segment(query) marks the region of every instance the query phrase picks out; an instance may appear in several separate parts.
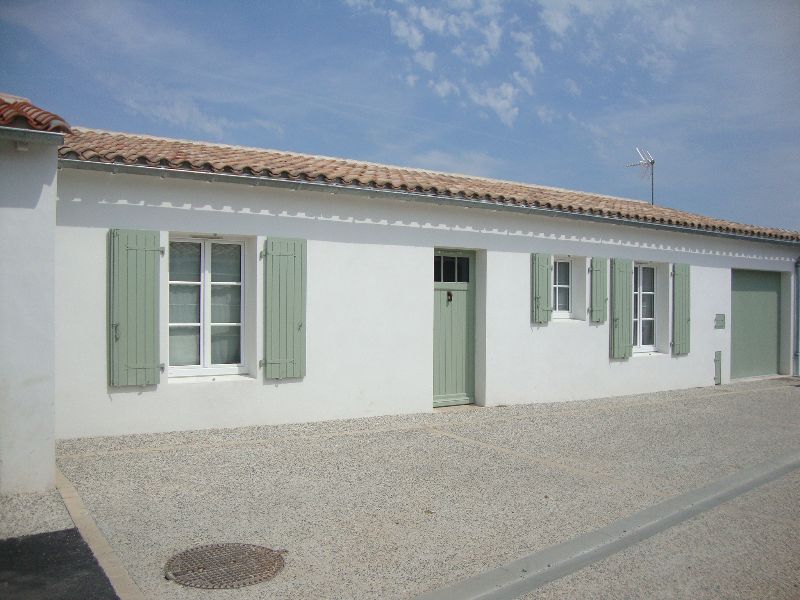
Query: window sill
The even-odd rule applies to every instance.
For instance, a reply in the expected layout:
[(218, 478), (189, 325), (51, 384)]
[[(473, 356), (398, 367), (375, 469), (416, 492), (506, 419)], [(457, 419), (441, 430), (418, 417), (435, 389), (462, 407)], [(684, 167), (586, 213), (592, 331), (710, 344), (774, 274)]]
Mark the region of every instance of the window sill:
[(586, 321), (582, 319), (579, 319), (573, 316), (552, 316), (552, 322), (555, 323), (557, 322), (562, 323), (585, 323)]
[(171, 375), (173, 376), (168, 376), (168, 384), (201, 383), (228, 382), (255, 381), (255, 377), (248, 374), (224, 374), (220, 375), (203, 375), (181, 376)]
[(661, 356), (667, 356), (668, 353), (655, 350), (642, 350), (636, 351), (635, 349), (632, 353), (632, 358), (638, 357)]

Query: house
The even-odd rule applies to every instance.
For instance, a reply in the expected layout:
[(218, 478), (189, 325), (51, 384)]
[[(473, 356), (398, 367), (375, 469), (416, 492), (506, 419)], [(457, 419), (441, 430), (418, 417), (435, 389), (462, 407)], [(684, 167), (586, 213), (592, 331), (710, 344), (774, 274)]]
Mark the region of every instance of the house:
[(52, 483), (53, 439), (295, 422), (429, 411), (439, 405), (473, 403), (486, 406), (573, 400), (720, 384), (739, 377), (796, 373), (799, 232), (743, 225), (630, 200), (562, 189), (308, 155), (78, 128), (20, 98), (5, 96), (0, 102), (0, 254), (3, 386), (0, 413), (0, 491), (44, 488)]

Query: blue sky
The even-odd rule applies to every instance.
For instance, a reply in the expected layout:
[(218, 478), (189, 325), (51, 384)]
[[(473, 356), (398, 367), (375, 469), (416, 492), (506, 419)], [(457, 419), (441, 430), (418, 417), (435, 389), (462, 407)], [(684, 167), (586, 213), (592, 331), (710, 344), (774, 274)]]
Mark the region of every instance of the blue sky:
[(636, 146), (648, 149), (655, 158), (655, 203), (748, 223), (800, 229), (800, 2), (612, 0), (457, 0), (434, 2), (387, 0), (279, 0), (249, 3), (100, 1), (0, 2), (0, 90), (28, 97), (79, 126), (266, 147), (487, 176), (649, 200), (649, 180), (625, 164), (637, 161)]

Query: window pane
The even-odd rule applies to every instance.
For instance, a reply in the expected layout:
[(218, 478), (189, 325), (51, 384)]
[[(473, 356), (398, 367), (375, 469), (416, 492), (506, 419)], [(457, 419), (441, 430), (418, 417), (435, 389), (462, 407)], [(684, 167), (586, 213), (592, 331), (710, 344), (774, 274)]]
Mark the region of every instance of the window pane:
[(241, 282), (241, 246), (237, 244), (224, 244), (214, 243), (211, 247), (211, 279), (215, 282)]
[(654, 345), (654, 320), (642, 320), (642, 345), (645, 346)]
[(449, 256), (445, 256), (443, 259), (443, 282), (456, 282), (456, 261), (455, 257)]
[(442, 282), (442, 256), (434, 256), (434, 282)]
[(638, 320), (634, 318), (633, 325), (633, 344), (634, 346), (638, 346)]
[(199, 282), (201, 271), (201, 244), (192, 242), (170, 242), (169, 268), (170, 272), (170, 280), (175, 281), (188, 281)]
[(637, 319), (639, 315), (639, 301), (638, 294), (634, 294), (633, 307), (633, 313), (634, 319)]
[(555, 289), (557, 293), (556, 298), (556, 305), (555, 310), (562, 311), (569, 311), (569, 288), (565, 287), (559, 287)]
[(641, 291), (646, 292), (654, 292), (654, 268), (650, 267), (642, 267), (642, 282)]
[(169, 321), (172, 323), (200, 323), (200, 285), (188, 285), (170, 284), (169, 289)]
[(200, 365), (200, 326), (190, 326), (188, 327), (171, 327), (169, 330), (169, 362), (171, 366)]
[(240, 348), (241, 344), (240, 339), (241, 332), (239, 326), (211, 326), (211, 364), (238, 364), (241, 362), (240, 357)]
[(211, 323), (241, 323), (241, 287), (228, 285), (213, 285), (211, 291)]
[(466, 257), (458, 257), (457, 262), (458, 273), (457, 274), (457, 282), (469, 282), (469, 259)]
[(642, 298), (641, 302), (642, 306), (642, 318), (654, 318), (654, 294), (642, 294)]
[(570, 281), (570, 262), (556, 262), (555, 265), (556, 276), (555, 279), (556, 284), (563, 285), (569, 285)]
[(634, 268), (634, 283), (633, 287), (635, 293), (639, 291), (639, 275), (640, 269), (641, 268), (638, 267)]

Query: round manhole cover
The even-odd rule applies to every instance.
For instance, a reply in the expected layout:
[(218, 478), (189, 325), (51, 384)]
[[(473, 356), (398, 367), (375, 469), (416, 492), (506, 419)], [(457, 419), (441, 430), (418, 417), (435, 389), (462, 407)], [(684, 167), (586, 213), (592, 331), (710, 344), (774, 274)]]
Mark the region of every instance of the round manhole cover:
[(265, 581), (274, 577), (284, 566), (283, 550), (274, 550), (261, 546), (245, 544), (228, 543), (199, 546), (174, 555), (165, 565), (165, 577), (186, 586), (208, 589), (224, 589), (237, 588)]

